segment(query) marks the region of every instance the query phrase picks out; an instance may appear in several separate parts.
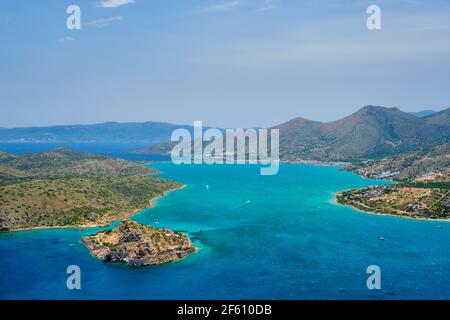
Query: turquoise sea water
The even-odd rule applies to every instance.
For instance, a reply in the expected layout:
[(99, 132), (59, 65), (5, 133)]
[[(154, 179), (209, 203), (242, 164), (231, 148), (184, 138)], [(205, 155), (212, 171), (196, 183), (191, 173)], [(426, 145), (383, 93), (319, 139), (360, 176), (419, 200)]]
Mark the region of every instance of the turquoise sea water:
[[(162, 171), (162, 176), (175, 179), (186, 184), (186, 188), (173, 192), (157, 201), (157, 205), (133, 217), (137, 221), (157, 227), (167, 227), (188, 233), (198, 248), (198, 252), (179, 262), (161, 266), (141, 268), (131, 268), (121, 265), (104, 263), (93, 258), (79, 241), (81, 237), (97, 230), (41, 230), (0, 234), (0, 299), (88, 299), (215, 299), (361, 299), (450, 298), (450, 224), (442, 222), (419, 221), (365, 214), (334, 203), (334, 191), (382, 183), (361, 178), (338, 168), (301, 165), (282, 165), (277, 176), (259, 176), (259, 166), (177, 166), (167, 163), (161, 163), (154, 166)], [(366, 286), (366, 268), (370, 265), (379, 265), (382, 273), (382, 291), (369, 291)], [(70, 292), (66, 287), (67, 265), (78, 265), (81, 269), (82, 290)]]

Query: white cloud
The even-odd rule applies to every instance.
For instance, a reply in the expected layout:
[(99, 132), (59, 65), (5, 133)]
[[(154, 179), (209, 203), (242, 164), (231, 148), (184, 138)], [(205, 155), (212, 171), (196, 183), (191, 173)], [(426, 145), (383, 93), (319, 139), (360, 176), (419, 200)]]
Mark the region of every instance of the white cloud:
[(59, 39), (59, 42), (70, 42), (76, 40), (72, 37), (68, 36), (66, 37), (62, 37), (64, 38)]
[(245, 8), (250, 10), (263, 11), (267, 11), (276, 9), (280, 8), (274, 4), (275, 0), (225, 0), (223, 2), (201, 8), (196, 12), (201, 14), (208, 13), (214, 13), (218, 12), (231, 11), (240, 8)]
[(104, 8), (116, 8), (129, 4), (135, 3), (135, 1), (133, 0), (103, 0), (105, 1), (101, 1), (98, 6)]
[(226, 11), (231, 10), (239, 6), (241, 2), (241, 0), (232, 0), (234, 1), (229, 0), (222, 3), (209, 6), (198, 11), (201, 13), (208, 13)]
[(108, 26), (112, 23), (116, 21), (120, 21), (124, 19), (123, 18), (122, 16), (114, 16), (112, 17), (99, 19), (89, 22), (88, 22), (85, 24), (89, 26), (100, 27), (104, 27)]

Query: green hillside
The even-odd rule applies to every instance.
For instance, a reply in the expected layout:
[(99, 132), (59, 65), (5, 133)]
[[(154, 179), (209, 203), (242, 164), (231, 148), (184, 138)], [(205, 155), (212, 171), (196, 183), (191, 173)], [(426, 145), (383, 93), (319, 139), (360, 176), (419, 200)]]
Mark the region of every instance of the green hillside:
[(0, 182), (5, 179), (14, 179), (28, 177), (60, 177), (83, 176), (112, 176), (149, 174), (155, 171), (136, 163), (120, 159), (112, 158), (94, 154), (75, 152), (71, 150), (63, 148), (59, 148), (48, 152), (17, 155), (3, 153), (0, 154), (0, 173), (3, 177)]
[(156, 171), (139, 164), (128, 161), (89, 154), (79, 153), (64, 149), (58, 149), (50, 152), (26, 155), (11, 155), (4, 153), (0, 153), (0, 231), (9, 231), (27, 228), (65, 226), (82, 226), (105, 225), (118, 219), (122, 219), (139, 210), (150, 206), (152, 199), (162, 195), (168, 191), (181, 187), (181, 184), (170, 180), (153, 177), (145, 175)]

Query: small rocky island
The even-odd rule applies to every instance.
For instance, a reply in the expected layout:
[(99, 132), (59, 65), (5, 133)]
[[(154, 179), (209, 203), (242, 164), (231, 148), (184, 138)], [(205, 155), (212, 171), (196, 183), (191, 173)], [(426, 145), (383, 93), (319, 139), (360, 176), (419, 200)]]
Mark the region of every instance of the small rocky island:
[(180, 233), (165, 229), (157, 229), (129, 220), (125, 220), (116, 228), (111, 230), (101, 231), (91, 236), (82, 238), (82, 243), (87, 247), (94, 256), (106, 262), (120, 262), (128, 264), (130, 266), (142, 266), (155, 265), (174, 262), (183, 258), (189, 254), (195, 252), (195, 248), (187, 237)]

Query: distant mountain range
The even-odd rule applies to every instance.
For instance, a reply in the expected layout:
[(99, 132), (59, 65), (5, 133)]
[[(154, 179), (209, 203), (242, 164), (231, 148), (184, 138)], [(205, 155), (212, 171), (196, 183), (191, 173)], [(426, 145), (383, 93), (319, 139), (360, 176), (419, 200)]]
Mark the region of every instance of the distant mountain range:
[(106, 123), (87, 125), (76, 125), (41, 127), (14, 128), (10, 129), (0, 128), (0, 142), (45, 142), (64, 143), (68, 142), (77, 143), (144, 143), (152, 144), (159, 143), (170, 139), (171, 134), (175, 129), (182, 128), (192, 131), (192, 126), (171, 124), (159, 122), (127, 123), (108, 122)]
[[(390, 155), (433, 147), (450, 141), (450, 109), (446, 109), (439, 112), (427, 111), (410, 114), (395, 108), (388, 108), (376, 106), (367, 106), (347, 117), (333, 122), (319, 122), (301, 118), (296, 118), (274, 127), (280, 130), (280, 157), (285, 161), (309, 160), (314, 161), (353, 161), (378, 158)], [(173, 146), (169, 141), (172, 133), (175, 129), (183, 128), (193, 132), (192, 126), (156, 122), (134, 123), (119, 123), (111, 122), (102, 124), (26, 128), (0, 129), (0, 142), (82, 142), (105, 143), (147, 143), (150, 147), (137, 151), (141, 153), (162, 154), (167, 155)]]
[[(389, 108), (374, 106), (367, 106), (347, 117), (336, 121), (323, 123), (302, 118), (296, 118), (274, 127), (280, 130), (280, 157), (287, 162), (310, 161), (324, 161), (328, 162), (353, 161), (364, 159), (375, 159), (394, 154), (416, 150), (424, 149), (443, 144), (450, 140), (450, 109), (445, 110), (421, 117), (403, 112), (396, 108)], [(135, 151), (138, 153), (159, 154), (170, 154), (175, 143), (166, 140), (166, 142)]]
[(424, 111), (414, 112), (410, 112), (408, 113), (417, 117), (421, 117), (419, 118), (430, 116), (438, 112), (431, 110), (422, 110)]

